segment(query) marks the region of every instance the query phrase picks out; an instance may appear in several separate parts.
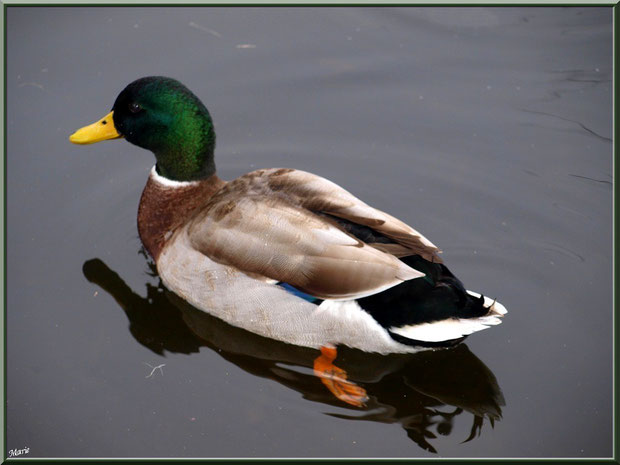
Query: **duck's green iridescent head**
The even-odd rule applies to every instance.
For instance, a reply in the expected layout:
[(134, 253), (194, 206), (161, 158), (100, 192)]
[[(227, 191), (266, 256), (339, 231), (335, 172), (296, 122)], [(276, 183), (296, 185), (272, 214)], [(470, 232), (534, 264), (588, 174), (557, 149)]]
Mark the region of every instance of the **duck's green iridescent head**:
[(123, 137), (132, 143), (153, 152), (157, 160), (157, 169), (160, 175), (172, 180), (187, 181), (205, 178), (215, 173), (214, 155), (215, 141), (215, 133), (212, 120), (208, 111), (199, 99), (181, 83), (173, 79), (159, 76), (141, 78), (128, 85), (118, 96), (110, 113), (100, 121), (79, 130), (70, 137), (71, 141), (78, 144), (86, 144), (114, 138)]

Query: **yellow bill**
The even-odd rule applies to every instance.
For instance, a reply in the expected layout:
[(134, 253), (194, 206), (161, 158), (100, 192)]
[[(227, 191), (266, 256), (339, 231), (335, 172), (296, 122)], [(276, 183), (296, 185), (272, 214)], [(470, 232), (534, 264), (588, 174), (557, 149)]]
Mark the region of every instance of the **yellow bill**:
[(111, 112), (100, 120), (90, 125), (84, 127), (78, 130), (68, 138), (72, 143), (79, 144), (90, 144), (106, 140), (119, 138), (123, 136), (118, 133), (114, 125), (113, 118), (113, 112)]

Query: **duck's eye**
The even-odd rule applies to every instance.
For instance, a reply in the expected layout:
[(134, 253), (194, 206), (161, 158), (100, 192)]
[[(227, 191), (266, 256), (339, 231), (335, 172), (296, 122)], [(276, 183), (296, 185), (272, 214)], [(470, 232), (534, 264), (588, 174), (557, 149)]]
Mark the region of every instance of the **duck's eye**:
[(142, 110), (142, 107), (137, 103), (134, 102), (129, 104), (129, 110), (133, 113), (137, 113)]

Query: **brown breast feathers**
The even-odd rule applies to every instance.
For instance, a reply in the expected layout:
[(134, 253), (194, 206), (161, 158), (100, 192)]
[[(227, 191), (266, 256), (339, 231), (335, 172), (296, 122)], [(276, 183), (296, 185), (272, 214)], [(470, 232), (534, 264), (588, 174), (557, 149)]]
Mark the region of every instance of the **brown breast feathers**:
[(138, 229), (141, 240), (147, 250), (156, 262), (163, 247), (176, 228), (182, 225), (195, 214), (198, 209), (209, 201), (213, 194), (222, 188), (227, 183), (215, 175), (200, 181), (171, 186), (158, 182), (152, 174), (148, 180), (141, 197), (138, 213)]

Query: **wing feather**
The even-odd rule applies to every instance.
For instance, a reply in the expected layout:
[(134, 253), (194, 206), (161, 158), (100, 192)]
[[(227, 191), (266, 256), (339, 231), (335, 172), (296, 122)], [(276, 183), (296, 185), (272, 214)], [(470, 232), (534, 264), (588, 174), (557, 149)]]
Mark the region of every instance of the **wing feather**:
[(297, 170), (281, 170), (272, 172), (270, 178), (270, 184), (271, 188), (294, 198), (303, 206), (311, 210), (326, 213), (362, 225), (369, 227), (391, 239), (401, 246), (400, 248), (390, 247), (397, 256), (419, 255), (427, 260), (435, 262), (442, 262), (437, 254), (441, 252), (434, 244), (417, 231), (405, 223), (390, 215), (368, 205), (338, 185), (326, 179), (313, 174)]
[[(303, 172), (279, 169), (250, 173), (230, 183), (212, 199), (205, 209), (188, 224), (188, 234), (192, 247), (219, 263), (234, 267), (250, 275), (258, 275), (287, 283), (311, 295), (326, 299), (347, 299), (365, 296), (424, 275), (401, 261), (396, 257), (414, 253), (434, 257), (438, 249), (409, 226), (390, 216), (365, 204), (343, 189), (325, 179)], [(367, 244), (345, 231), (334, 221), (326, 217), (324, 213), (370, 227), (396, 242), (392, 244)]]

